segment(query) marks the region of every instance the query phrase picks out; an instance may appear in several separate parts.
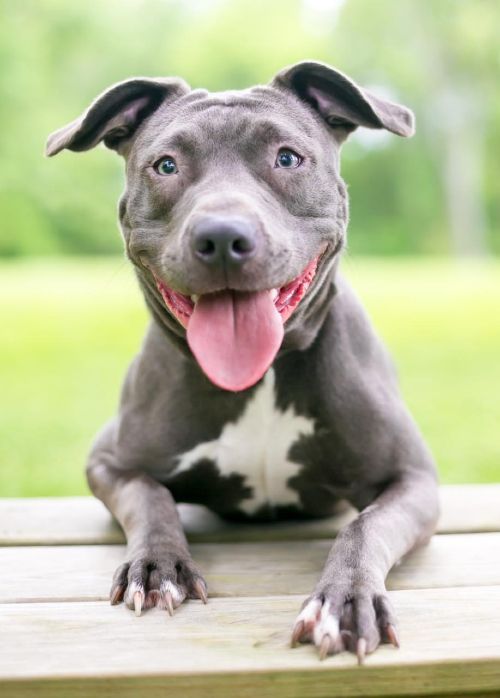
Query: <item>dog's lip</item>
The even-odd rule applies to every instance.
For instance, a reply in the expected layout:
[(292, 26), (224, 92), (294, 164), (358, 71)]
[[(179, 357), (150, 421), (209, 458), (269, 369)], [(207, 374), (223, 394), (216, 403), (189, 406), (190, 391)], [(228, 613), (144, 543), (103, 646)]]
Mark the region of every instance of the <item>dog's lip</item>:
[[(280, 315), (283, 323), (288, 320), (304, 297), (316, 275), (319, 264), (326, 252), (327, 246), (325, 245), (317, 256), (303, 269), (301, 273), (282, 286), (268, 289), (277, 311)], [(163, 281), (151, 270), (157, 287), (164, 301), (165, 305), (172, 315), (186, 328), (200, 294), (187, 295), (174, 290)], [(228, 288), (223, 290), (240, 293), (240, 291)]]

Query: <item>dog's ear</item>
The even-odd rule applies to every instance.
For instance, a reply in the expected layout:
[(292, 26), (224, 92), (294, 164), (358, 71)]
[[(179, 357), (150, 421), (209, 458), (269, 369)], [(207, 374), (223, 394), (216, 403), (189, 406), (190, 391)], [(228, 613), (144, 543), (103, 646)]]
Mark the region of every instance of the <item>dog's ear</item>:
[(359, 126), (377, 129), (383, 128), (401, 136), (412, 136), (414, 132), (414, 117), (412, 112), (407, 108), (378, 97), (357, 85), (345, 75), (325, 64), (306, 61), (286, 68), (276, 75), (271, 84), (275, 87), (291, 90), (302, 100), (307, 102), (316, 109), (333, 130), (335, 137), (341, 142)]
[(102, 141), (108, 147), (119, 151), (134, 133), (143, 120), (154, 112), (166, 99), (173, 100), (190, 91), (189, 86), (181, 79), (159, 78), (133, 78), (114, 85), (97, 97), (87, 110), (76, 120), (51, 134), (47, 140), (46, 155), (51, 157), (64, 149), (75, 151), (84, 151), (92, 148)]

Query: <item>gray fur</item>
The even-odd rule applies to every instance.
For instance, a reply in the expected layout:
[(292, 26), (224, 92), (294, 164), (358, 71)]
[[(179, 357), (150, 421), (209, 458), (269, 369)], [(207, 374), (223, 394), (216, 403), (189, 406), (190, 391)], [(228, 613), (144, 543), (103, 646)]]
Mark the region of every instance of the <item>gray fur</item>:
[[(127, 254), (134, 267), (153, 319), (141, 351), (128, 372), (117, 417), (98, 436), (88, 462), (89, 485), (122, 525), (128, 540), (127, 562), (116, 572), (111, 594), (114, 602), (124, 596), (128, 605), (176, 605), (186, 596), (203, 596), (204, 582), (192, 559), (176, 512), (175, 501), (201, 502), (226, 517), (249, 518), (238, 506), (250, 493), (243, 473), (219, 474), (216, 462), (200, 462), (188, 473), (176, 474), (177, 457), (201, 443), (217, 438), (226, 424), (237, 421), (259, 385), (234, 394), (215, 387), (202, 372), (187, 347), (185, 330), (166, 308), (152, 273), (180, 293), (201, 295), (228, 288), (247, 292), (281, 287), (299, 274), (312, 259), (321, 254), (318, 271), (309, 291), (287, 323), (282, 347), (274, 363), (277, 407), (314, 419), (315, 433), (296, 440), (289, 455), (301, 468), (288, 484), (297, 491), (301, 504), (296, 507), (263, 506), (253, 518), (328, 516), (341, 498), (349, 501), (362, 512), (335, 540), (320, 580), (308, 600), (322, 609), (320, 618), (298, 620), (293, 637), (314, 642), (322, 653), (349, 649), (361, 656), (382, 641), (393, 640), (394, 619), (383, 581), (393, 563), (432, 534), (438, 514), (436, 474), (431, 456), (401, 398), (391, 361), (352, 290), (337, 270), (348, 221), (347, 191), (339, 172), (340, 144), (356, 127), (385, 128), (404, 137), (413, 133), (412, 112), (369, 94), (336, 70), (310, 61), (284, 70), (267, 86), (215, 94), (191, 89), (180, 79), (135, 79), (111, 88), (95, 101), (82, 117), (50, 137), (47, 151), (50, 156), (65, 148), (84, 151), (102, 141), (125, 157), (127, 184), (118, 209)], [(256, 252), (242, 266), (206, 265), (193, 252), (190, 240), (195, 223), (211, 215), (243, 218), (257, 241)], [(267, 165), (284, 145), (302, 154), (305, 161), (296, 171), (278, 171)], [(164, 155), (175, 155), (183, 175), (161, 179), (151, 166)], [(341, 623), (338, 637), (332, 629), (331, 617)]]

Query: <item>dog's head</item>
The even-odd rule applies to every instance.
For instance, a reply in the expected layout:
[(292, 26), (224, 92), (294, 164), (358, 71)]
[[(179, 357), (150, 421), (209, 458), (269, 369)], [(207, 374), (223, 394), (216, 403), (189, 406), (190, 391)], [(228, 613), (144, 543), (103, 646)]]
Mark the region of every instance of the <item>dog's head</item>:
[(406, 108), (375, 97), (332, 68), (316, 62), (303, 62), (281, 71), (268, 86), (218, 93), (192, 89), (180, 79), (131, 79), (114, 86), (99, 96), (80, 118), (48, 137), (47, 154), (52, 156), (66, 148), (75, 151), (88, 150), (101, 142), (120, 153), (126, 160), (126, 188), (119, 205), (119, 216), (128, 255), (135, 265), (150, 308), (162, 325), (183, 343), (185, 338), (205, 374), (217, 385), (228, 390), (243, 390), (260, 380), (282, 346), (303, 348), (313, 340), (332, 292), (332, 272), (345, 240), (348, 212), (346, 189), (339, 172), (339, 152), (342, 142), (356, 127), (383, 128), (402, 136), (413, 135), (413, 116)]

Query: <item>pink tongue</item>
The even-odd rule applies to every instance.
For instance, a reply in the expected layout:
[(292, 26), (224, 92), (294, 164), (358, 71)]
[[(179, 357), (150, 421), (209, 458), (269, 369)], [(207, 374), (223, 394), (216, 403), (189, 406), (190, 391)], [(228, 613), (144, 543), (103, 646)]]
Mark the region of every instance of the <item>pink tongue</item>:
[(188, 323), (187, 338), (189, 345), (201, 368), (211, 381), (220, 388), (233, 391), (243, 390), (255, 384), (264, 374), (274, 359), (280, 347), (284, 332), (281, 317), (275, 307), (269, 291), (257, 292), (244, 292), (224, 291), (200, 296)]

